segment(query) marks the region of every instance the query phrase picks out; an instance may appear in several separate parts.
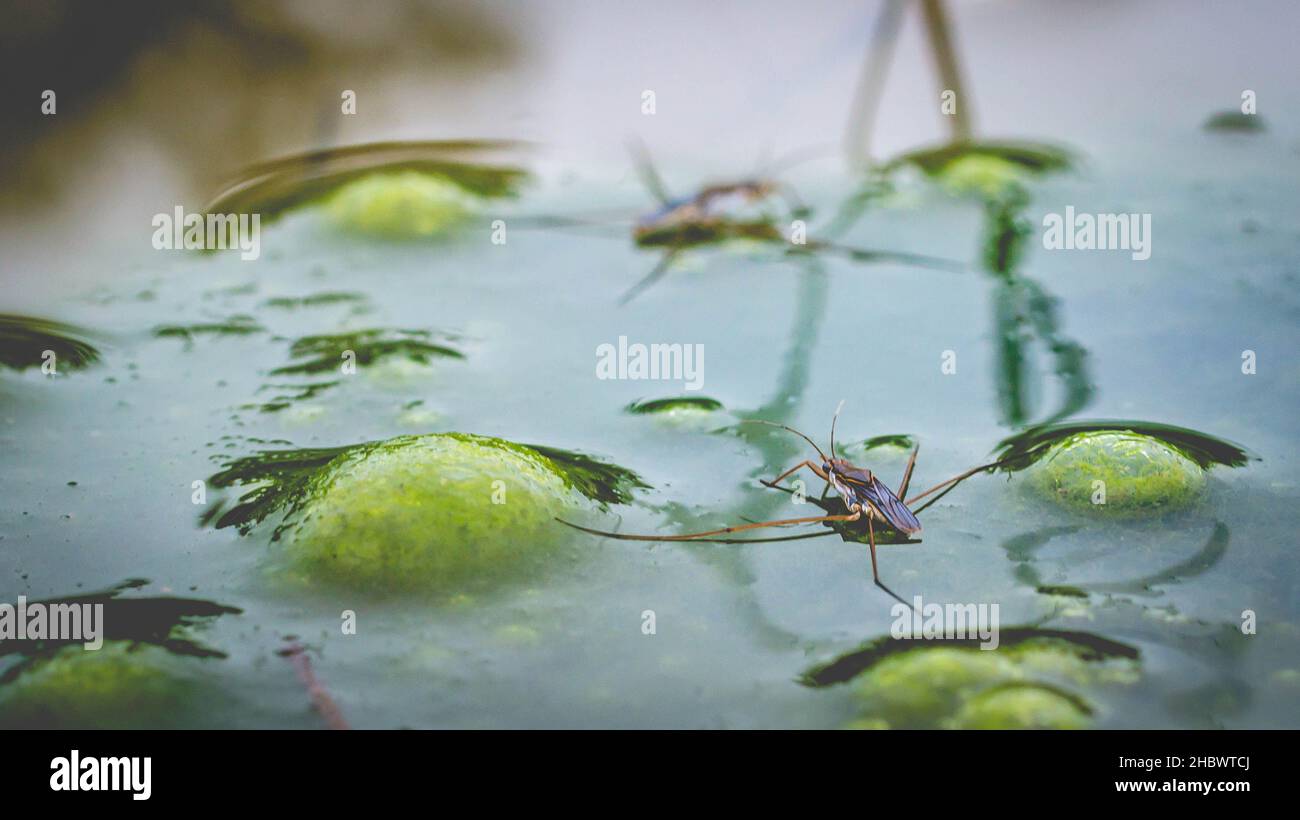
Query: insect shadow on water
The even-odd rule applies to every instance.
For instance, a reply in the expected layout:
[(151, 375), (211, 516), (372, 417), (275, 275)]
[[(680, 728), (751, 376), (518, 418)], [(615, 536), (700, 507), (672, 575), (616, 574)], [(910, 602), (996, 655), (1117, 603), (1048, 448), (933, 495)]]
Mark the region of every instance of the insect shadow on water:
[[(822, 503), (828, 514), (755, 522), (687, 534), (666, 536), (625, 534), (589, 528), (559, 519), (560, 523), (594, 535), (622, 540), (679, 542), (684, 541), (709, 541), (717, 543), (751, 543), (783, 541), (824, 535), (838, 531), (843, 535), (846, 531), (860, 537), (860, 529), (864, 523), (869, 546), (874, 583), (900, 603), (911, 606), (880, 580), (876, 551), (876, 521), (883, 526), (882, 534), (890, 533), (906, 542), (908, 536), (921, 532), (921, 524), (916, 515), (965, 479), (1002, 465), (1000, 461), (984, 464), (963, 472), (911, 497), (906, 498), (920, 445), (913, 449), (896, 493), (867, 468), (857, 466), (838, 456), (835, 444), (835, 425), (842, 405), (842, 401), (833, 418), (830, 437), (830, 457), (806, 434), (788, 426), (758, 419), (743, 420), (740, 424), (764, 424), (782, 429), (799, 436), (809, 443), (818, 454), (820, 463), (805, 459), (769, 481), (761, 481), (765, 486), (780, 490), (779, 482), (801, 469), (807, 468), (825, 482), (827, 489), (835, 489), (845, 513), (833, 513)], [(755, 529), (794, 526), (804, 524), (821, 524), (831, 527), (830, 531), (807, 533), (795, 536), (759, 539), (732, 539), (715, 537)], [(931, 500), (914, 511), (910, 505), (932, 494)]]
[(1178, 583), (1203, 574), (1218, 564), (1227, 552), (1230, 534), (1228, 526), (1217, 521), (1208, 539), (1192, 557), (1140, 578), (1125, 581), (1086, 583), (1075, 585), (1044, 585), (1033, 563), (1035, 551), (1057, 535), (1074, 534), (1080, 527), (1056, 527), (1015, 537), (1003, 543), (1009, 558), (1017, 561), (1019, 566), (1017, 577), (1041, 594), (1086, 598), (1092, 593), (1131, 595), (1141, 597), (1158, 597), (1163, 594), (1157, 587)]

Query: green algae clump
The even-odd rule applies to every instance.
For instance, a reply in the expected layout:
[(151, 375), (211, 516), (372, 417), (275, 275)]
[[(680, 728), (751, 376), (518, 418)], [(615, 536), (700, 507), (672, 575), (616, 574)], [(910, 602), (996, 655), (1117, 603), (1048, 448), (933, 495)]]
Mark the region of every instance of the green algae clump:
[[(1132, 684), (1141, 674), (1135, 656), (1125, 654), (1122, 647), (1101, 647), (1060, 637), (1020, 637), (1013, 632), (1002, 634), (1009, 642), (989, 651), (970, 645), (923, 645), (902, 650), (892, 643), (879, 643), (867, 651), (876, 658), (852, 678), (851, 688), (859, 711), (846, 728), (983, 729), (1085, 728), (1093, 724), (1094, 708), (1072, 689)], [(807, 679), (815, 685), (826, 685), (842, 679), (846, 662), (854, 667), (862, 660), (857, 653), (823, 668)]]
[(961, 729), (1084, 729), (1090, 725), (1090, 710), (1076, 698), (1054, 688), (1040, 685), (1005, 685), (988, 690), (971, 698), (951, 720), (945, 723), (948, 728)]
[(392, 240), (426, 239), (444, 235), (465, 222), (474, 211), (474, 198), (460, 186), (440, 176), (409, 170), (393, 173), (376, 173), (348, 182), (337, 190), (324, 204), (326, 213), (337, 227), (350, 232)]
[(89, 651), (77, 646), (65, 648), (50, 656), (34, 660), (12, 681), (0, 687), (0, 728), (87, 729), (123, 729), (167, 723), (186, 701), (191, 681), (177, 674), (166, 651), (158, 647), (111, 641), (98, 650)]
[(628, 414), (652, 416), (660, 426), (674, 429), (700, 431), (708, 429), (718, 424), (718, 414), (726, 413), (724, 405), (716, 399), (699, 396), (683, 396), (677, 397), (633, 402), (624, 408)]
[(1119, 430), (1081, 432), (1056, 443), (1045, 456), (1026, 471), (1030, 486), (1049, 498), (1075, 510), (1125, 516), (1151, 515), (1185, 507), (1198, 498), (1206, 484), (1205, 471), (1193, 460), (1178, 449), (1153, 437)]
[(973, 196), (982, 200), (997, 199), (1024, 181), (1026, 175), (1023, 168), (996, 156), (972, 154), (954, 160), (945, 167), (938, 177), (944, 189), (954, 196)]
[(936, 717), (951, 714), (960, 706), (969, 693), (1005, 680), (1016, 675), (1015, 665), (999, 652), (942, 647), (913, 650), (885, 658), (869, 670), (856, 686), (856, 694), (869, 709), (865, 718), (884, 720), (891, 726), (904, 727), (932, 726)]
[(287, 546), (289, 561), (309, 578), (359, 588), (391, 590), (441, 588), (461, 582), (518, 573), (534, 561), (556, 550), (571, 533), (554, 519), (583, 506), (581, 494), (574, 492), (572, 480), (553, 460), (531, 448), (499, 439), (465, 434), (436, 434), (399, 438), (345, 453), (332, 461), (312, 480)]

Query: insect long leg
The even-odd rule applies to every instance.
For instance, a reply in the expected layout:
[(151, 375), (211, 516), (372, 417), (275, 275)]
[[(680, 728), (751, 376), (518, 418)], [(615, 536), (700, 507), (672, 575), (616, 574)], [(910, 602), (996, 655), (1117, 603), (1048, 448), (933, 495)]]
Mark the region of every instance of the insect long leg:
[(867, 518), (868, 522), (869, 540), (870, 552), (873, 574), (873, 579), (876, 584), (880, 585), (880, 580), (878, 572), (876, 545), (874, 534), (874, 515), (868, 514)]
[(628, 141), (628, 149), (631, 154), (636, 171), (647, 191), (662, 205), (666, 205), (672, 198), (656, 170), (646, 145), (638, 139), (633, 139)]
[(915, 611), (915, 606), (905, 601), (881, 581), (878, 572), (876, 549), (873, 520), (875, 516), (875, 509), (869, 509), (867, 514), (869, 541), (874, 583), (897, 601)]
[(787, 247), (787, 253), (806, 253), (821, 251), (839, 254), (855, 261), (869, 264), (880, 263), (898, 264), (951, 272), (965, 272), (967, 268), (963, 263), (931, 256), (897, 251), (882, 251), (857, 248), (810, 238), (805, 244)]
[[(973, 468), (934, 486), (903, 502), (909, 506), (914, 502), (944, 488), (951, 488), (962, 481), (979, 473), (1003, 465), (1004, 459)], [(929, 506), (928, 502), (925, 506)]]
[(779, 484), (782, 480), (798, 470), (805, 467), (811, 470), (823, 480), (829, 482), (829, 478), (826, 474), (819, 466), (808, 460), (806, 460), (797, 464), (770, 481), (765, 481), (760, 479), (760, 482), (769, 487), (774, 487)]
[(909, 487), (910, 481), (919, 450), (919, 443), (912, 452), (899, 486), (899, 489), (897, 494), (899, 498), (905, 498)]
[(622, 540), (647, 541), (688, 541), (713, 536), (754, 529), (808, 523), (820, 523), (836, 521), (855, 521), (861, 517), (862, 511), (844, 515), (812, 516), (808, 517), (760, 522), (695, 533), (673, 536), (631, 535), (598, 530), (581, 526), (558, 518), (556, 520), (570, 527), (592, 534)]
[(618, 306), (624, 306), (642, 292), (654, 284), (666, 274), (679, 252), (676, 248), (666, 251), (650, 272), (625, 292), (618, 301)]

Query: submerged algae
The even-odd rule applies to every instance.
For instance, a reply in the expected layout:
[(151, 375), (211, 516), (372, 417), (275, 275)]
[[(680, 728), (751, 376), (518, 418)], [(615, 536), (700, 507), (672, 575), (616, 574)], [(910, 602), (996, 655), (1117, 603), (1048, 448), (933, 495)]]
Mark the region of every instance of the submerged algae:
[(1058, 688), (1042, 684), (1013, 682), (992, 687), (970, 698), (952, 718), (944, 722), (944, 728), (963, 729), (1082, 729), (1090, 726), (1092, 710), (1082, 699)]
[(1084, 659), (1075, 644), (1049, 639), (1039, 639), (990, 651), (972, 648), (920, 647), (890, 656), (866, 671), (853, 689), (863, 708), (863, 717), (891, 727), (1015, 729), (1032, 728), (1084, 728), (1090, 724), (1094, 709), (1079, 695), (1061, 687), (1065, 684), (1082, 685), (1129, 681), (1137, 674), (1130, 663), (1097, 665)]
[(885, 637), (807, 672), (802, 682), (818, 688), (848, 681), (860, 712), (849, 728), (1082, 728), (1090, 724), (1095, 708), (1072, 688), (1133, 683), (1140, 675), (1137, 649), (1087, 633), (1018, 627), (1000, 630), (1001, 645), (995, 650), (980, 649), (978, 639), (934, 639), (918, 644)]
[(76, 646), (65, 647), (55, 654), (32, 662), (16, 680), (0, 689), (0, 728), (110, 729), (146, 726), (156, 727), (177, 713), (186, 700), (194, 682), (177, 672), (174, 659), (161, 647), (113, 642), (96, 651), (88, 651)]
[[(192, 630), (216, 617), (239, 614), (242, 610), (207, 600), (166, 596), (146, 597), (126, 594), (150, 583), (142, 579), (129, 579), (109, 589), (34, 603), (49, 606), (99, 609), (96, 637), (104, 642), (100, 649), (86, 650), (83, 641), (74, 637), (0, 641), (0, 662), (8, 663), (0, 677), (0, 728), (124, 728), (161, 725), (177, 717), (196, 682), (193, 664), (226, 657), (223, 652), (199, 642)], [(82, 621), (83, 630), (90, 630), (90, 621)]]

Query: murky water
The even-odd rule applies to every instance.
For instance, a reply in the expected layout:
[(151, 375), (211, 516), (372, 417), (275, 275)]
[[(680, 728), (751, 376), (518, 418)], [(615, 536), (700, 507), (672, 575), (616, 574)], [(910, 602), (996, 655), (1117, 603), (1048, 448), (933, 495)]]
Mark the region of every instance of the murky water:
[[(343, 234), (318, 210), (304, 209), (265, 229), (262, 260), (243, 264), (236, 254), (165, 253), (64, 305), (59, 317), (100, 331), (103, 362), (69, 376), (5, 375), (0, 570), (2, 598), (69, 596), (142, 577), (150, 583), (124, 596), (180, 595), (240, 609), (189, 628), (225, 659), (182, 658), (203, 685), (180, 712), (134, 715), (137, 725), (319, 727), (283, 650), (288, 635), (308, 645), (316, 673), (353, 726), (839, 726), (861, 711), (851, 687), (800, 683), (805, 672), (890, 633), (892, 599), (872, 584), (866, 547), (834, 537), (748, 545), (613, 542), (572, 532), (572, 549), (532, 577), (468, 595), (386, 596), (287, 582), (272, 571), (279, 549), (265, 524), (248, 534), (201, 526), (191, 487), (229, 460), (267, 449), (332, 447), (420, 432), (463, 431), (583, 451), (635, 470), (652, 489), (594, 519), (601, 526), (665, 534), (810, 512), (757, 483), (805, 456), (798, 438), (721, 431), (743, 416), (785, 421), (823, 441), (837, 403), (847, 401), (837, 432), (841, 443), (906, 433), (921, 445), (914, 487), (927, 486), (983, 461), (1009, 433), (996, 309), (999, 278), (981, 270), (982, 207), (922, 183), (873, 207), (839, 242), (962, 260), (964, 273), (858, 262), (831, 254), (789, 256), (764, 243), (713, 245), (680, 254), (664, 278), (623, 308), (617, 298), (656, 264), (660, 251), (635, 247), (625, 221), (579, 230), (517, 227), (502, 246), (489, 241), (494, 216), (589, 213), (593, 201), (648, 211), (644, 191), (539, 180), (510, 205), (492, 205), (445, 241), (391, 242)], [(1032, 234), (1017, 273), (1056, 299), (1057, 331), (1085, 350), (1091, 390), (1073, 418), (1132, 418), (1190, 427), (1245, 445), (1258, 459), (1241, 468), (1215, 467), (1199, 503), (1159, 518), (1118, 521), (1078, 515), (1028, 492), (1020, 475), (976, 476), (926, 511), (921, 542), (880, 547), (881, 575), (898, 594), (934, 602), (998, 603), (1002, 625), (1083, 632), (1137, 649), (1139, 672), (1123, 684), (1077, 683), (1101, 727), (1295, 726), (1300, 602), (1293, 551), (1296, 512), (1296, 265), (1295, 158), (1277, 140), (1188, 134), (1154, 172), (1096, 158), (1082, 171), (1032, 182), (1028, 218), (1063, 209), (1156, 213), (1152, 259), (1135, 263), (1125, 251), (1047, 252)], [(684, 394), (679, 382), (597, 379), (597, 349), (619, 340), (703, 345), (703, 391), (726, 408), (694, 422), (624, 411), (632, 402)], [(424, 339), (451, 339), (464, 358), (389, 356), (361, 366), (355, 375), (291, 373), (293, 339), (368, 329), (428, 331)], [(1066, 398), (1049, 352), (1024, 356), (1025, 424), (1049, 418)], [(813, 164), (789, 177), (814, 210), (810, 233), (853, 191), (843, 175)], [(866, 458), (893, 485), (906, 451), (884, 449)], [(357, 635), (340, 634), (342, 611), (357, 613)], [(1242, 374), (1242, 350), (1256, 351), (1258, 373)], [(655, 612), (655, 635), (642, 634), (643, 611)], [(1256, 635), (1240, 630), (1246, 609), (1256, 614)], [(208, 324), (187, 336), (157, 328)]]

